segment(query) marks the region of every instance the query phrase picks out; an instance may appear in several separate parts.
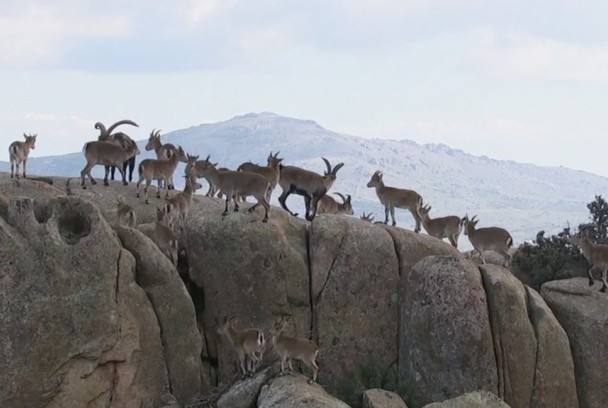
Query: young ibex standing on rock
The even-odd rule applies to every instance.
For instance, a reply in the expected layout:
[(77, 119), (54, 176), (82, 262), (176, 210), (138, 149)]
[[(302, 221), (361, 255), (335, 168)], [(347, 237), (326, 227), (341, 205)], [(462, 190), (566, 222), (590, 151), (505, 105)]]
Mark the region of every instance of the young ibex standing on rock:
[(23, 177), (26, 178), (26, 164), (30, 151), (30, 149), (34, 150), (37, 134), (28, 134), (22, 134), (25, 138), (25, 142), (19, 141), (15, 141), (10, 144), (9, 149), (9, 154), (11, 170), (11, 178), (16, 177), (18, 180), (19, 176), (19, 165), (23, 162)]
[(339, 163), (332, 169), (330, 163), (326, 158), (322, 158), (326, 165), (327, 169), (323, 176), (311, 171), (294, 166), (281, 166), (281, 172), (279, 181), (282, 191), (279, 201), (283, 209), (284, 209), (294, 216), (299, 215), (290, 211), (286, 205), (286, 200), (289, 195), (293, 193), (300, 195), (304, 197), (306, 210), (305, 217), (308, 221), (312, 221), (316, 214), (319, 201), (333, 185), (337, 177), (337, 173), (340, 168), (344, 166), (344, 163)]
[(252, 375), (257, 367), (257, 365), (262, 359), (266, 344), (265, 338), (263, 332), (256, 328), (237, 329), (236, 324), (239, 319), (239, 315), (234, 315), (229, 318), (224, 320), (224, 324), (216, 331), (220, 334), (224, 334), (234, 349), (237, 353), (239, 359), (239, 363), (243, 376)]
[(580, 230), (578, 235), (572, 238), (571, 242), (579, 246), (586, 260), (591, 264), (591, 268), (588, 270), (589, 282), (589, 286), (594, 285), (594, 279), (593, 272), (598, 269), (602, 274), (602, 285), (601, 292), (606, 292), (608, 285), (607, 281), (608, 261), (608, 245), (604, 244), (593, 244), (591, 235), (593, 232), (593, 227), (589, 226), (585, 226)]
[(172, 263), (176, 268), (178, 263), (178, 250), (179, 252), (178, 238), (171, 228), (165, 223), (165, 214), (163, 210), (157, 207), (156, 210), (156, 221), (152, 223), (140, 224), (137, 228), (154, 242), (160, 250)]
[[(130, 120), (122, 120), (113, 124), (108, 128), (106, 129), (102, 122), (97, 122), (95, 125), (95, 129), (99, 129), (100, 133), (97, 141), (102, 141), (109, 142), (125, 146), (128, 144), (135, 144), (134, 140), (124, 133), (120, 132), (112, 134), (112, 131), (118, 126), (126, 124), (138, 127), (137, 123)], [(132, 176), (135, 165), (135, 155), (125, 161), (122, 165), (123, 172), (127, 173), (128, 169), (128, 180), (132, 182)], [(115, 173), (116, 167), (112, 166), (110, 169), (111, 180), (115, 180)], [(108, 170), (108, 166), (106, 166), (106, 173)]]
[(86, 190), (85, 181), (85, 174), (89, 177), (91, 184), (95, 185), (96, 183), (91, 174), (91, 169), (96, 165), (105, 165), (105, 170), (104, 185), (109, 186), (108, 177), (109, 169), (112, 165), (117, 168), (121, 174), (124, 185), (128, 185), (126, 178), (126, 174), (122, 167), (124, 162), (140, 153), (136, 144), (130, 144), (121, 145), (100, 141), (92, 141), (85, 144), (83, 148), (83, 153), (87, 162), (81, 173), (81, 187)]
[(149, 186), (153, 180), (158, 180), (158, 189), (156, 194), (156, 198), (160, 198), (161, 181), (165, 181), (165, 198), (169, 198), (169, 185), (178, 163), (180, 161), (187, 163), (188, 160), (186, 154), (180, 145), (171, 157), (172, 158), (166, 160), (160, 159), (146, 159), (140, 162), (138, 167), (139, 179), (136, 186), (136, 196), (140, 198), (140, 186), (143, 180), (147, 180), (144, 189), (146, 204), (149, 204), (148, 196)]
[(513, 244), (513, 238), (507, 230), (499, 227), (488, 227), (476, 229), (476, 226), (479, 220), (474, 216), (469, 220), (468, 215), (465, 215), (464, 220), (464, 232), (468, 237), (471, 243), (474, 248), (474, 252), (478, 252), (484, 265), (486, 262), (482, 252), (489, 250), (492, 250), (502, 255), (506, 261), (505, 266), (508, 267), (511, 260), (511, 256), (508, 251)]
[(354, 211), (352, 207), (350, 194), (345, 196), (337, 192), (333, 194), (337, 194), (342, 200), (342, 203), (338, 203), (334, 198), (327, 194), (322, 197), (319, 201), (317, 212), (319, 214), (337, 214), (354, 215)]
[(319, 347), (311, 340), (293, 337), (282, 334), (287, 324), (291, 319), (291, 315), (285, 314), (276, 322), (271, 333), (272, 337), (272, 343), (275, 351), (281, 360), (281, 375), (285, 370), (285, 364), (287, 361), (290, 371), (294, 371), (292, 365), (292, 359), (300, 360), (313, 371), (313, 375), (309, 382), (316, 382), (319, 369), (316, 359), (319, 353)]
[(116, 203), (117, 221), (116, 220), (117, 225), (122, 225), (130, 227), (135, 227), (136, 223), (136, 214), (131, 206), (118, 199), (117, 199)]
[(254, 173), (227, 170), (221, 172), (217, 170), (214, 164), (209, 161), (210, 155), (203, 161), (197, 161), (196, 170), (212, 184), (226, 195), (225, 202), (225, 209), (222, 215), (224, 216), (228, 214), (228, 206), (231, 199), (234, 203), (234, 211), (238, 212), (239, 208), (237, 197), (255, 196), (257, 203), (248, 209), (248, 212), (252, 212), (260, 205), (264, 206), (265, 214), (262, 222), (267, 222), (270, 206), (266, 198), (271, 187), (271, 183), (264, 176)]
[(193, 193), (202, 186), (197, 181), (193, 171), (193, 168), (199, 156), (195, 156), (187, 155), (187, 162), (185, 172), (185, 185), (184, 190), (169, 199), (165, 207), (166, 218), (169, 225), (173, 228), (175, 220), (178, 216), (180, 219), (182, 229), (185, 225), (185, 224), (192, 200)]
[(384, 224), (388, 224), (389, 214), (389, 210), (392, 220), (392, 226), (396, 225), (395, 217), (394, 213), (395, 207), (400, 208), (405, 208), (409, 210), (414, 218), (416, 224), (414, 232), (420, 232), (421, 228), (421, 222), (420, 209), (423, 203), (423, 199), (416, 191), (385, 186), (382, 179), (384, 175), (379, 171), (375, 171), (366, 187), (374, 188), (380, 201), (385, 207), (385, 219)]
[(457, 216), (448, 216), (432, 219), (429, 214), (429, 213), (432, 208), (429, 204), (420, 208), (419, 212), (422, 220), (422, 225), (428, 234), (429, 235), (441, 239), (447, 238), (456, 249), (458, 245), (458, 240), (461, 233), (462, 232), (465, 219)]
[(267, 166), (260, 166), (256, 164), (249, 162), (244, 163), (240, 165), (237, 169), (237, 171), (256, 173), (261, 175), (268, 179), (271, 184), (271, 188), (268, 193), (267, 200), (270, 203), (272, 192), (276, 187), (279, 181), (280, 175), (280, 164), (283, 159), (278, 157), (279, 152), (273, 155), (273, 152), (271, 151), (267, 159)]
[[(145, 148), (146, 151), (154, 150), (157, 156), (157, 159), (170, 159), (173, 154), (178, 150), (174, 145), (169, 143), (163, 144), (161, 140), (160, 130), (153, 129), (151, 133)], [(174, 189), (173, 181), (171, 178), (171, 182), (168, 189)]]

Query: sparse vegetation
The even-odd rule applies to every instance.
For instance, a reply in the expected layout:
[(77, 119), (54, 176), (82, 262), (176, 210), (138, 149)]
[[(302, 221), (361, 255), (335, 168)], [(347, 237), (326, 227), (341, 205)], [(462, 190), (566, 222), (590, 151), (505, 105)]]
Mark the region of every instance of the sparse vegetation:
[[(535, 288), (539, 288), (544, 282), (574, 277), (573, 272), (578, 268), (588, 268), (587, 264), (579, 248), (570, 241), (571, 237), (576, 234), (569, 225), (557, 234), (546, 237), (544, 231), (539, 231), (533, 243), (525, 243), (520, 246), (513, 259), (514, 266), (529, 276)], [(590, 213), (589, 217), (590, 223), (579, 225), (578, 230), (584, 225), (592, 225), (595, 232), (595, 239), (597, 243), (608, 243), (608, 204), (601, 195), (597, 195), (593, 201), (587, 204)]]

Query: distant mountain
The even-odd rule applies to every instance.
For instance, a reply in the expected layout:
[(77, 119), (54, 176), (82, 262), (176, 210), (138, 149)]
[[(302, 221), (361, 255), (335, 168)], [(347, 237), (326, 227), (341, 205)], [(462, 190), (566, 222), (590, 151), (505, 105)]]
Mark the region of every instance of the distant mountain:
[[(492, 225), (502, 226), (511, 231), (517, 244), (534, 237), (540, 229), (552, 233), (561, 229), (568, 221), (574, 225), (588, 219), (586, 204), (597, 194), (606, 194), (608, 190), (608, 178), (581, 171), (558, 167), (545, 167), (474, 156), (444, 145), (431, 144), (421, 145), (408, 140), (369, 139), (337, 133), (323, 128), (314, 121), (289, 118), (270, 113), (251, 113), (218, 123), (201, 125), (171, 132), (163, 136), (163, 141), (181, 145), (189, 153), (198, 154), (203, 158), (208, 154), (223, 166), (234, 168), (246, 160), (265, 163), (269, 151), (280, 151), (285, 164), (293, 164), (322, 173), (325, 167), (321, 155), (334, 164), (341, 161), (345, 163), (332, 190), (352, 195), (356, 214), (372, 211), (377, 220), (383, 220), (384, 214), (373, 189), (365, 187), (374, 170), (383, 170), (386, 185), (414, 189), (433, 207), (431, 216), (477, 214), (480, 219), (480, 227)], [(77, 176), (84, 164), (82, 152), (58, 156), (33, 158), (27, 163), (30, 174)], [(398, 225), (413, 229), (413, 219), (407, 210), (398, 210)], [(288, 205), (301, 212), (302, 199), (296, 196), (288, 198)], [(1, 162), (0, 170), (8, 171), (8, 163)], [(144, 152), (139, 158), (151, 157), (150, 152)], [(278, 205), (276, 198), (281, 192), (274, 193), (273, 204)], [(142, 152), (145, 140), (140, 143)], [(101, 167), (96, 173), (101, 175)]]

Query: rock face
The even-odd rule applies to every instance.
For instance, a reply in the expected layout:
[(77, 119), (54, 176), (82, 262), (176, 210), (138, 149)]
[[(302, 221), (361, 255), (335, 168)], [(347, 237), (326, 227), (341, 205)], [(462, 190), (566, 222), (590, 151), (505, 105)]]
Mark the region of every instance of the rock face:
[(226, 392), (221, 396), (217, 402), (217, 408), (232, 408), (236, 407), (243, 408), (256, 408), (259, 394), (264, 384), (268, 382), (279, 370), (276, 365), (267, 368), (257, 373), (251, 378), (247, 378), (237, 382)]
[(124, 247), (134, 255), (136, 260), (137, 281), (146, 293), (155, 311), (161, 331), (161, 338), (168, 372), (169, 382), (173, 394), (180, 402), (187, 402), (195, 400), (200, 394), (202, 383), (202, 363), (200, 357), (202, 346), (201, 334), (197, 330), (194, 306), (190, 297), (181, 279), (172, 264), (162, 253), (155, 244), (140, 231), (125, 227), (118, 227), (117, 231)]
[[(217, 362), (219, 383), (227, 383), (235, 374), (236, 355), (227, 341), (216, 332), (226, 317), (239, 313), (243, 326), (255, 326), (268, 332), (277, 318), (284, 313), (290, 313), (297, 327), (288, 329), (290, 334), (309, 338), (311, 322), (307, 244), (307, 227), (305, 222), (272, 207), (269, 223), (261, 223), (261, 211), (250, 214), (242, 212), (229, 214), (225, 217), (220, 216), (223, 206), (218, 201), (204, 197), (204, 204), (191, 209), (189, 222), (186, 227), (190, 280), (204, 291), (203, 322), (207, 348), (205, 358)], [(267, 359), (274, 358), (274, 353), (268, 352)]]
[(491, 393), (487, 392), (472, 392), (456, 398), (438, 403), (433, 403), (425, 406), (424, 408), (508, 408), (510, 406)]
[(575, 408), (579, 407), (574, 367), (570, 345), (566, 333), (554, 315), (540, 295), (533, 289), (527, 288), (529, 313), (536, 337), (537, 343), (536, 366), (533, 392), (530, 404), (530, 408), (555, 407), (570, 407)]
[(400, 380), (410, 384), (410, 392), (408, 404), (415, 408), (427, 403), (457, 396), (472, 390), (486, 390), (494, 393), (498, 391), (497, 372), (490, 323), (487, 310), (487, 299), (478, 268), (471, 263), (451, 256), (437, 257), (432, 256), (421, 260), (411, 271), (405, 291), (406, 302), (401, 320), (401, 333), (400, 346), (403, 351), (399, 363)]
[(325, 383), (332, 378), (343, 378), (352, 374), (358, 367), (376, 363), (385, 371), (397, 359), (397, 333), (399, 268), (398, 261), (390, 234), (383, 228), (372, 227), (364, 221), (332, 216), (317, 216), (312, 222), (310, 232), (310, 261), (312, 297), (314, 316), (315, 338), (322, 350), (323, 368), (320, 372), (319, 382)]
[(407, 408), (405, 402), (396, 394), (392, 392), (380, 389), (371, 389), (363, 392), (363, 408)]
[(169, 390), (155, 316), (142, 290), (133, 283), (134, 259), (122, 250), (114, 234), (97, 209), (91, 204), (78, 199), (59, 198), (40, 203), (23, 197), (11, 201), (8, 210), (9, 226), (0, 218), (0, 318), (2, 350), (0, 356), (0, 405), (4, 407), (42, 406), (133, 405), (149, 407), (164, 393)]
[(349, 405), (329, 395), (322, 387), (317, 384), (308, 384), (308, 378), (297, 374), (275, 377), (269, 384), (263, 387), (258, 398), (257, 407), (262, 408), (288, 407), (293, 408), (349, 408)]
[(607, 385), (608, 371), (608, 350), (606, 346), (608, 337), (608, 296), (604, 293), (600, 293), (596, 287), (589, 288), (586, 278), (576, 278), (567, 280), (548, 282), (541, 287), (541, 294), (555, 315), (568, 336), (575, 368), (579, 402), (581, 408), (596, 408), (605, 407), (608, 400), (608, 389)]
[(481, 266), (481, 273), (487, 297), (487, 303), (494, 346), (498, 379), (498, 395), (513, 408), (528, 408), (533, 390), (535, 373), (537, 345), (534, 330), (528, 316), (526, 292), (521, 282), (506, 269), (492, 265)]

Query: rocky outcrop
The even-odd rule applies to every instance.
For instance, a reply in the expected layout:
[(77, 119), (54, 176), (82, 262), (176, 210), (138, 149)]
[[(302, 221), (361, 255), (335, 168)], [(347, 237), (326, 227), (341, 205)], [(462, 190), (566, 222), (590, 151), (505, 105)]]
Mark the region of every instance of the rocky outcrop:
[(488, 392), (472, 392), (456, 398), (437, 403), (428, 404), (423, 408), (509, 408), (509, 405), (504, 402), (495, 395)]
[(399, 265), (390, 234), (384, 228), (370, 227), (370, 223), (345, 217), (327, 216), (317, 216), (311, 224), (309, 239), (312, 301), (314, 318), (315, 338), (322, 350), (323, 368), (320, 372), (319, 382), (327, 384), (329, 379), (344, 378), (352, 375), (359, 366), (364, 366), (374, 363), (386, 371), (397, 358), (398, 308)]
[(308, 384), (308, 378), (297, 374), (291, 374), (274, 378), (268, 385), (264, 386), (260, 392), (257, 403), (257, 408), (272, 408), (279, 407), (302, 408), (349, 408), (349, 405), (333, 397), (324, 390), (319, 384)]
[(522, 283), (506, 269), (492, 265), (481, 266), (481, 273), (487, 298), (487, 304), (495, 353), (498, 378), (498, 395), (513, 408), (529, 408), (534, 385), (537, 345), (534, 330), (528, 316), (526, 292)]
[(600, 293), (597, 286), (589, 288), (587, 278), (576, 278), (572, 279), (549, 282), (542, 285), (541, 292), (542, 296), (555, 315), (567, 334), (569, 341), (575, 368), (579, 402), (581, 408), (598, 408), (606, 406), (608, 399), (608, 389), (607, 385), (608, 371), (608, 350), (606, 346), (608, 337), (608, 296), (604, 293)]
[(417, 263), (410, 273), (405, 292), (404, 312), (401, 318), (401, 332), (400, 345), (402, 353), (399, 363), (400, 380), (410, 385), (409, 405), (416, 408), (428, 403), (454, 397), (473, 390), (486, 390), (494, 393), (498, 391), (498, 377), (490, 323), (487, 310), (487, 298), (478, 268), (470, 262), (451, 256), (430, 256)]
[(372, 389), (366, 390), (363, 394), (363, 399), (362, 408), (407, 408), (405, 403), (400, 396), (393, 392), (388, 391), (380, 389)]
[(0, 356), (0, 405), (4, 407), (47, 406), (85, 406), (90, 405), (123, 406), (130, 404), (149, 407), (163, 394), (169, 391), (155, 316), (143, 292), (133, 281), (134, 260), (122, 249), (113, 232), (96, 208), (90, 203), (78, 199), (60, 198), (38, 203), (26, 198), (12, 199), (8, 209), (9, 225), (0, 219), (0, 333), (0, 341), (3, 345)]
[(202, 346), (201, 333), (197, 330), (194, 306), (185, 286), (171, 262), (167, 259), (153, 242), (140, 231), (125, 227), (118, 227), (117, 231), (124, 247), (134, 255), (136, 260), (137, 282), (144, 289), (155, 311), (160, 327), (162, 344), (172, 393), (178, 400), (183, 403), (192, 401), (199, 397), (202, 385), (202, 363), (200, 357)]
[(236, 407), (243, 408), (256, 408), (258, 397), (263, 386), (273, 377), (277, 374), (279, 370), (276, 364), (259, 372), (250, 378), (242, 379), (236, 382), (217, 400), (217, 408), (232, 408)]
[[(220, 383), (228, 383), (235, 374), (236, 355), (226, 340), (217, 333), (217, 329), (224, 319), (234, 314), (239, 314), (243, 325), (254, 325), (268, 332), (277, 317), (284, 313), (292, 314), (295, 327), (289, 327), (289, 334), (308, 337), (310, 333), (311, 319), (307, 243), (307, 226), (305, 222), (273, 207), (268, 223), (262, 223), (259, 211), (252, 214), (243, 212), (231, 213), (224, 217), (220, 216), (223, 207), (219, 200), (203, 199), (205, 203), (190, 210), (190, 222), (186, 226), (190, 280), (203, 291), (203, 322), (206, 340), (206, 358), (216, 363)], [(268, 361), (275, 356), (270, 351), (267, 355)]]
[(540, 295), (533, 289), (527, 288), (529, 314), (535, 333), (537, 345), (536, 362), (533, 391), (530, 403), (530, 408), (557, 407), (570, 407), (575, 408), (579, 407), (574, 367), (570, 346), (566, 333), (554, 315)]

